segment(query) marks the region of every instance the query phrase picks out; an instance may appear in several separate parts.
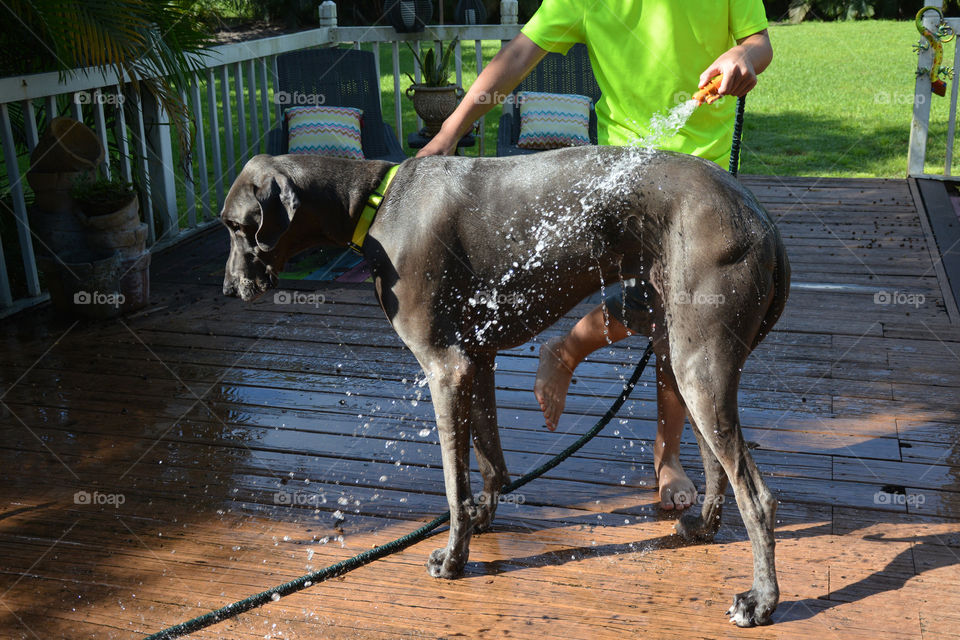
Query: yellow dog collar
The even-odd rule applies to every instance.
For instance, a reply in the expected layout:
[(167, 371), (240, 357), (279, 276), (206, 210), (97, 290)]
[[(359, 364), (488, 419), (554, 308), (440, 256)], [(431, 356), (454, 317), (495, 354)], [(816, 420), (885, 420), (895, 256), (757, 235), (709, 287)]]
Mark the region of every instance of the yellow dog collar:
[(366, 205), (363, 210), (360, 216), (351, 241), (347, 244), (350, 249), (359, 254), (362, 254), (362, 247), (369, 229), (384, 198), (388, 188), (399, 168), (399, 165), (393, 165), (386, 173), (379, 186), (368, 196)]

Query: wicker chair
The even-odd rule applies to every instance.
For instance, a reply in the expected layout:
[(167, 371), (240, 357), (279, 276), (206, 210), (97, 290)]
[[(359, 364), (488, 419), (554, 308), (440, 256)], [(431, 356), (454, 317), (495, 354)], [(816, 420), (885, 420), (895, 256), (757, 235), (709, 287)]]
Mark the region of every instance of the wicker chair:
[[(392, 127), (383, 121), (378, 88), (379, 82), (372, 52), (342, 49), (311, 49), (280, 54), (276, 60), (278, 84), (278, 91), (293, 95), (322, 95), (324, 106), (352, 107), (362, 109), (361, 145), (366, 158), (401, 162), (407, 158)], [(282, 123), (267, 134), (266, 153), (277, 155), (287, 153), (288, 135), (286, 120), (284, 117)]]
[[(514, 96), (520, 91), (531, 91), (585, 95), (592, 99), (594, 106), (602, 94), (594, 76), (586, 45), (576, 44), (564, 55), (557, 53), (548, 53), (537, 66), (521, 83), (514, 91)], [(519, 105), (513, 100), (503, 105), (503, 113), (499, 122), (497, 149), (497, 156), (509, 156), (535, 153), (536, 151), (517, 147), (520, 131)], [(595, 111), (592, 107), (590, 111), (589, 136), (592, 144), (597, 144), (597, 120)]]

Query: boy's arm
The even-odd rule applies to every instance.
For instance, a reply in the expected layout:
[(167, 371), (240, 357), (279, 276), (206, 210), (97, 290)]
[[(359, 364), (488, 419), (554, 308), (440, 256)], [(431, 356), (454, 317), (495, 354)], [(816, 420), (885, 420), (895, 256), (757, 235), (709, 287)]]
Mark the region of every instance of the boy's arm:
[(701, 74), (699, 88), (703, 87), (716, 75), (722, 73), (723, 78), (719, 91), (720, 95), (744, 96), (757, 85), (757, 76), (772, 62), (773, 54), (767, 30), (764, 30), (748, 36), (737, 41), (737, 45), (721, 55)]
[(520, 33), (501, 49), (481, 72), (452, 115), (445, 120), (439, 133), (425, 146), (418, 152), (417, 157), (432, 155), (447, 155), (451, 154), (460, 138), (469, 131), (473, 123), (499, 103), (522, 81), (547, 53), (524, 34)]

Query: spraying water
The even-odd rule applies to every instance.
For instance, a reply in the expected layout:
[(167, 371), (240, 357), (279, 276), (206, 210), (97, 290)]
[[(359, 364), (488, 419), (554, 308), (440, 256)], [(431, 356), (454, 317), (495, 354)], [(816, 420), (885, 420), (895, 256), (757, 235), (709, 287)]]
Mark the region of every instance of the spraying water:
[(652, 116), (647, 127), (649, 133), (644, 137), (636, 136), (629, 145), (650, 149), (654, 148), (666, 140), (676, 135), (689, 119), (699, 104), (696, 100), (692, 99), (681, 103), (670, 109), (666, 114), (659, 112)]
[[(627, 160), (614, 166), (600, 179), (589, 185), (589, 193), (613, 194), (621, 190), (627, 182), (622, 179), (627, 172), (633, 170), (639, 164), (645, 161), (651, 151), (668, 139), (676, 135), (686, 123), (700, 104), (695, 98), (676, 105), (665, 113), (659, 112), (652, 116), (647, 127), (648, 133), (644, 136), (636, 136), (629, 141), (629, 146), (635, 148), (635, 152), (628, 155)], [(605, 285), (601, 274), (601, 302), (604, 311), (605, 335), (608, 345), (611, 341), (607, 329), (609, 325), (609, 316), (607, 311)], [(624, 279), (621, 271), (619, 277), (622, 301), (625, 303)], [(589, 202), (589, 198), (580, 200), (585, 212), (591, 208), (593, 203)], [(643, 287), (644, 303), (649, 305), (647, 288)], [(640, 230), (642, 239), (642, 217)]]

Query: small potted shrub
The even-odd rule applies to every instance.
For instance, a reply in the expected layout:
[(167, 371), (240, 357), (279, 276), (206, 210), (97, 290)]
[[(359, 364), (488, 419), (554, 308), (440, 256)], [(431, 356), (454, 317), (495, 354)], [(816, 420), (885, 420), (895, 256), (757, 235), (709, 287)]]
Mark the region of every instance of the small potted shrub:
[(137, 211), (135, 206), (136, 192), (132, 183), (121, 180), (117, 177), (110, 179), (103, 177), (91, 178), (87, 176), (77, 181), (73, 191), (73, 197), (84, 215), (91, 217), (118, 213), (122, 210), (126, 214), (132, 208)]
[(444, 50), (441, 42), (440, 56), (436, 56), (433, 48), (428, 49), (422, 57), (410, 46), (421, 70), (422, 79), (419, 84), (411, 75), (407, 74), (412, 83), (405, 93), (412, 100), (415, 111), (424, 122), (424, 128), (421, 133), (429, 137), (437, 134), (444, 120), (452, 114), (464, 93), (462, 88), (450, 82), (451, 62), (457, 41), (455, 37)]
[(123, 257), (130, 257), (142, 253), (145, 246), (147, 226), (140, 222), (138, 200), (133, 184), (117, 178), (109, 179), (98, 177), (93, 179), (88, 178), (79, 180), (73, 190), (73, 197), (78, 209), (77, 214), (84, 228), (88, 246), (93, 249), (120, 250)]
[(130, 311), (146, 305), (149, 298), (149, 271), (150, 255), (146, 248), (147, 224), (140, 221), (138, 196), (133, 184), (118, 178), (110, 179), (100, 177), (93, 179), (82, 179), (75, 186), (72, 194), (78, 210), (77, 215), (83, 226), (87, 247), (96, 254), (120, 252), (120, 291), (123, 295), (123, 311)]

